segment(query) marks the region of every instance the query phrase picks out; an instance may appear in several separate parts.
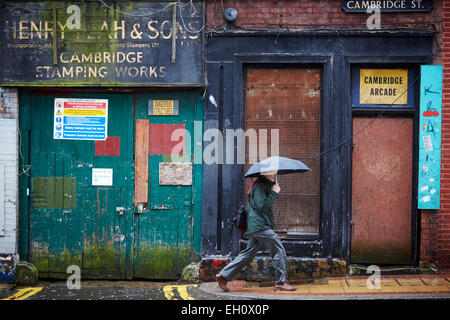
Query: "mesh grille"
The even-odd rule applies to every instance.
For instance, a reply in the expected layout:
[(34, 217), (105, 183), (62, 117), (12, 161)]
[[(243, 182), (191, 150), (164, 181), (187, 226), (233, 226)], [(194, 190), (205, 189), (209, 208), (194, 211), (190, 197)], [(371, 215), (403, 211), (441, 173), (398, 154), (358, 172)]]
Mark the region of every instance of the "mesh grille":
[[(320, 158), (317, 156), (320, 152), (320, 69), (249, 69), (247, 74), (246, 93), (246, 129), (255, 129), (258, 134), (258, 159), (249, 155), (250, 146), (246, 140), (246, 152), (245, 171), (254, 163), (272, 155), (271, 148), (278, 149), (279, 155), (301, 160), (310, 167), (311, 171), (307, 173), (282, 175), (278, 176), (281, 192), (273, 207), (275, 216), (275, 230), (280, 236), (293, 235), (317, 234), (319, 226), (320, 198)], [(245, 179), (245, 194), (253, 179)], [(275, 145), (276, 137), (273, 133), (273, 129), (278, 129), (278, 145)], [(264, 134), (267, 129), (267, 149), (264, 148)]]

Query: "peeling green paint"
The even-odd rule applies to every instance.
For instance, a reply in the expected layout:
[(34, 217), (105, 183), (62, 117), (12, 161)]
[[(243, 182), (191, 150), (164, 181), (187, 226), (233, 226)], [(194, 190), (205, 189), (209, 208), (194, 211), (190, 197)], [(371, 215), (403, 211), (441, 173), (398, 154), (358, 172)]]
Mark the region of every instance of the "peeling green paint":
[(74, 252), (70, 251), (66, 248), (62, 251), (50, 252), (49, 259), (49, 269), (53, 272), (57, 272), (66, 274), (67, 267), (71, 265), (76, 265), (81, 266), (82, 257), (81, 252)]
[(33, 208), (40, 209), (76, 209), (76, 177), (32, 177), (32, 190)]
[(48, 247), (49, 245), (45, 243), (39, 243), (39, 246), (30, 251), (30, 261), (39, 271), (40, 278), (47, 278), (66, 279), (71, 275), (67, 273), (67, 268), (71, 265), (75, 265), (80, 267), (83, 279), (96, 279), (100, 278), (109, 279), (124, 279), (123, 273), (117, 266), (117, 260), (121, 260), (115, 247), (109, 244), (101, 247), (97, 244), (85, 243), (83, 250), (70, 251), (66, 248), (61, 251), (55, 251), (49, 252)]
[[(30, 162), (32, 166), (30, 186), (27, 179), (21, 180), (21, 196), (30, 188), (31, 197), (21, 197), (28, 202), (22, 208), (32, 208), (20, 217), (28, 222), (27, 237), (21, 238), (21, 246), (28, 254), (26, 260), (37, 266), (41, 278), (68, 279), (67, 266), (79, 265), (83, 279), (130, 279), (134, 277), (150, 279), (178, 279), (184, 267), (194, 261), (200, 261), (201, 241), (201, 203), (202, 165), (193, 165), (193, 186), (159, 186), (157, 164), (164, 159), (162, 155), (150, 156), (151, 173), (149, 195), (154, 206), (140, 214), (134, 212), (133, 197), (134, 193), (133, 140), (133, 100), (130, 94), (100, 93), (71, 93), (70, 98), (109, 98), (108, 135), (121, 137), (121, 156), (115, 159), (95, 156), (95, 143), (91, 141), (56, 141), (52, 139), (53, 108), (47, 108), (53, 104), (54, 96), (30, 94), (29, 117), (34, 119), (24, 131), (31, 130), (32, 134), (24, 137), (24, 150), (30, 149)], [(193, 122), (202, 120), (202, 108), (201, 93), (191, 93), (170, 92), (170, 96), (180, 100), (180, 114), (193, 139)], [(91, 186), (91, 171), (95, 168), (113, 168), (114, 179), (112, 188)], [(167, 93), (153, 94), (136, 94), (136, 115), (147, 117), (147, 102), (150, 97), (164, 98)], [(49, 202), (65, 207), (64, 195), (75, 194), (73, 208), (64, 210), (53, 210)], [(157, 121), (180, 122), (178, 117), (167, 119), (158, 118)], [(57, 195), (46, 196), (44, 191), (54, 190), (56, 184)], [(123, 216), (116, 211), (117, 207), (125, 207)]]
[(98, 243), (85, 243), (83, 253), (83, 268), (116, 268), (120, 263), (121, 254), (120, 247), (110, 243), (102, 245)]
[(49, 244), (41, 242), (34, 242), (33, 246), (30, 250), (29, 255), (29, 262), (33, 264), (38, 269), (40, 278), (45, 278), (49, 277), (54, 278), (66, 278), (69, 276), (66, 272), (68, 266), (73, 265), (82, 266), (82, 255), (81, 251), (70, 251), (66, 248), (60, 251), (54, 250), (49, 250)]
[(31, 248), (29, 248), (29, 262), (30, 262), (35, 265), (39, 272), (46, 272), (48, 271), (49, 261), (49, 247), (48, 243), (41, 242), (35, 241), (34, 243), (33, 241)]
[(155, 247), (143, 246), (136, 250), (135, 251), (134, 261), (135, 267), (135, 277), (140, 278), (146, 278), (153, 279), (151, 278), (164, 279), (177, 279), (181, 273), (182, 270), (196, 258), (192, 248), (186, 247), (163, 246)]
[[(30, 251), (30, 261), (38, 270), (41, 278), (50, 278), (65, 279), (70, 275), (66, 272), (69, 265), (78, 265), (81, 269), (83, 279), (124, 279), (124, 272), (117, 268), (117, 261), (120, 260), (120, 251), (111, 243), (103, 246), (86, 242), (82, 251), (75, 251), (71, 252), (66, 249), (59, 252), (49, 252), (48, 248), (49, 244), (41, 243)], [(179, 248), (171, 246), (152, 247), (144, 246), (134, 251), (134, 263), (135, 267), (134, 274), (134, 278), (159, 279), (178, 279), (183, 269), (192, 262), (200, 259), (199, 254), (195, 253), (192, 248), (186, 247)]]

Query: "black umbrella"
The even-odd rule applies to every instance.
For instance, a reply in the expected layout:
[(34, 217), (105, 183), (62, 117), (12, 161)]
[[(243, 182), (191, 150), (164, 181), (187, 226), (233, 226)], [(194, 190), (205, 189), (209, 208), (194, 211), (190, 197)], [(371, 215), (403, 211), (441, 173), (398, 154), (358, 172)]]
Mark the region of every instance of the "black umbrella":
[(277, 174), (285, 174), (290, 173), (305, 172), (311, 170), (303, 162), (289, 158), (285, 157), (276, 156), (272, 156), (251, 166), (247, 172), (244, 177), (256, 177), (263, 172), (267, 172), (277, 170)]

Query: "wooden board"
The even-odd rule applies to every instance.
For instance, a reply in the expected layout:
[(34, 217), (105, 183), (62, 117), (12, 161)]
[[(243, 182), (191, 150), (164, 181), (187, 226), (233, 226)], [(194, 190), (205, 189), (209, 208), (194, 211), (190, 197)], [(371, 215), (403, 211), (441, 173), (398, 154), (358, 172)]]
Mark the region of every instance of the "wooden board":
[(148, 164), (149, 130), (149, 121), (146, 119), (136, 119), (136, 140), (135, 163), (135, 203), (148, 203)]
[(351, 259), (352, 263), (402, 264), (409, 263), (411, 250), (412, 200), (412, 146), (413, 120), (400, 118), (390, 119), (354, 118), (353, 123), (354, 145), (352, 167), (352, 222)]

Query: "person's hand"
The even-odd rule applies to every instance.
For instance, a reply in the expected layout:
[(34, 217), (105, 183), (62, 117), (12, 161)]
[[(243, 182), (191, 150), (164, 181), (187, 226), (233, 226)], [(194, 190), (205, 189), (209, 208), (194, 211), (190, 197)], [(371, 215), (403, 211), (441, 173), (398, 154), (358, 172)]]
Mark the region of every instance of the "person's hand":
[(273, 191), (277, 193), (278, 193), (282, 190), (281, 189), (278, 183), (277, 183), (273, 185), (272, 190)]

